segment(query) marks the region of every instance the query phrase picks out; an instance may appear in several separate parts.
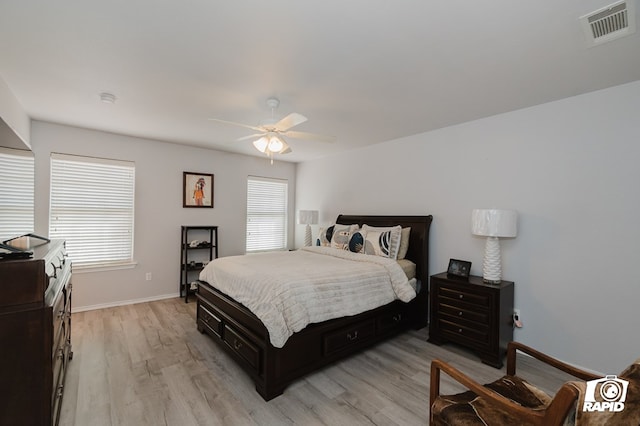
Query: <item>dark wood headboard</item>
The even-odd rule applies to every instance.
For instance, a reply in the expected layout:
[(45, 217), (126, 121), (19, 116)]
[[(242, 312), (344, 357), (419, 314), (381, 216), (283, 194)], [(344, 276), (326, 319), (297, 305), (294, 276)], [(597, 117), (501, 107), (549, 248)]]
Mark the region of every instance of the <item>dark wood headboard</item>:
[(416, 276), (422, 283), (422, 287), (426, 289), (428, 285), (429, 270), (428, 266), (429, 252), (429, 232), (431, 223), (433, 218), (431, 215), (421, 216), (399, 216), (339, 215), (335, 223), (346, 225), (351, 224), (357, 224), (362, 227), (363, 224), (379, 227), (383, 227), (400, 225), (403, 227), (411, 227), (410, 237), (408, 250), (406, 258), (412, 261), (416, 264)]

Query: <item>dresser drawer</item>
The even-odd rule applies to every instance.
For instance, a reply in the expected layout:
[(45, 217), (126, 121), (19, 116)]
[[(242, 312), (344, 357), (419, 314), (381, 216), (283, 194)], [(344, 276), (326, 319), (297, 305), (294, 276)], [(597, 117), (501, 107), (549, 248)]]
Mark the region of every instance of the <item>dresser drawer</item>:
[(456, 306), (465, 306), (489, 309), (491, 305), (491, 298), (489, 294), (476, 293), (452, 287), (442, 286), (439, 290), (441, 301), (445, 301), (451, 305)]
[(213, 313), (213, 309), (207, 309), (207, 307), (199, 302), (197, 316), (199, 321), (206, 327), (218, 336), (222, 336), (222, 322), (220, 318)]
[(458, 306), (443, 302), (438, 303), (438, 313), (444, 318), (449, 318), (450, 321), (455, 322), (462, 321), (483, 324), (487, 324), (489, 321), (489, 312), (485, 310), (469, 309), (465, 306)]
[(248, 339), (227, 324), (224, 324), (223, 341), (235, 352), (245, 359), (254, 370), (259, 373), (260, 359), (260, 349)]
[(457, 341), (461, 343), (473, 344), (474, 346), (484, 348), (488, 346), (490, 342), (489, 338), (490, 338), (488, 327), (481, 325), (475, 327), (471, 327), (458, 323), (449, 321), (445, 319), (440, 319), (439, 324), (443, 335), (448, 339), (452, 341)]
[(374, 319), (369, 321), (366, 321), (328, 333), (323, 337), (323, 347), (324, 355), (329, 355), (372, 336), (375, 334), (375, 323)]

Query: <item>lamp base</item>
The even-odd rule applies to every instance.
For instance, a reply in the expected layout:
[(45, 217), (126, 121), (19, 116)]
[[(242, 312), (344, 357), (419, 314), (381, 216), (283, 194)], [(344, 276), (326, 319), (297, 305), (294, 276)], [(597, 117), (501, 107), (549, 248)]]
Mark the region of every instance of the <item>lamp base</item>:
[(501, 259), (499, 239), (496, 237), (488, 237), (486, 242), (484, 259), (483, 264), (483, 281), (486, 283), (497, 284), (501, 283)]
[(311, 228), (309, 224), (306, 225), (305, 237), (305, 241), (304, 243), (305, 247), (308, 247), (312, 245), (312, 237)]

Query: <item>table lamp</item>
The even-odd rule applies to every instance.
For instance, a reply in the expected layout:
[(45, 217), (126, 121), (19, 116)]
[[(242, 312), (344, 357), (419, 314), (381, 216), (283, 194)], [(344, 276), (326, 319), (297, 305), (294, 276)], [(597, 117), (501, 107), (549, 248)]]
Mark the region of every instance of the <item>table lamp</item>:
[(474, 209), (472, 212), (472, 234), (487, 237), (483, 265), (483, 281), (487, 283), (500, 284), (502, 276), (500, 247), (499, 238), (510, 237), (516, 237), (517, 233), (517, 212), (513, 210), (485, 209)]
[(298, 210), (298, 224), (306, 224), (305, 241), (305, 246), (311, 246), (312, 242), (312, 238), (311, 227), (310, 225), (318, 223), (318, 211), (312, 210)]

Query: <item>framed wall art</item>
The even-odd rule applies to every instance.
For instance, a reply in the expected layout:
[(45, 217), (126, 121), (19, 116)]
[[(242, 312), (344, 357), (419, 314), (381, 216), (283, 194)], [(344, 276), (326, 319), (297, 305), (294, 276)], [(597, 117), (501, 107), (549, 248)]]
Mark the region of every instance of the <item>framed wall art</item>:
[(471, 262), (455, 259), (450, 259), (449, 266), (448, 265), (447, 275), (462, 278), (468, 278), (470, 273), (471, 266)]
[(214, 174), (183, 172), (183, 207), (188, 208), (214, 208), (214, 192), (213, 188), (214, 184)]

